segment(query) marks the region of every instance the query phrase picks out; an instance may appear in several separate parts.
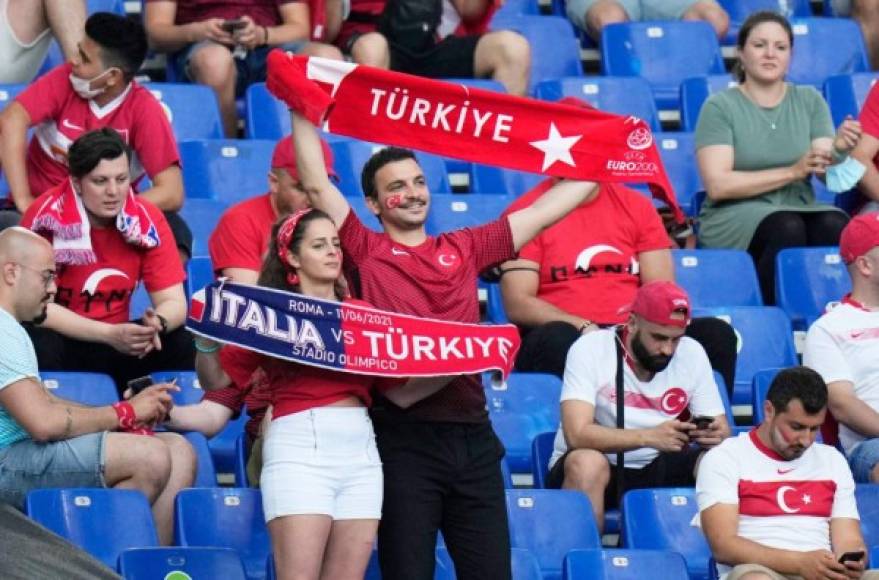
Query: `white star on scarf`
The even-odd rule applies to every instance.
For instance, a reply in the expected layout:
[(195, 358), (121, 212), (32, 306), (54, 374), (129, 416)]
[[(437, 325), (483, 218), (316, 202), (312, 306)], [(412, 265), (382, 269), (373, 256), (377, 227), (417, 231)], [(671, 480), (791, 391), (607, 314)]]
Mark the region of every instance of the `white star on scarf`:
[(541, 171), (544, 171), (558, 161), (560, 161), (573, 167), (577, 167), (569, 150), (582, 138), (582, 135), (563, 137), (559, 132), (555, 124), (551, 122), (548, 137), (544, 140), (529, 142), (532, 146), (540, 150), (545, 154)]

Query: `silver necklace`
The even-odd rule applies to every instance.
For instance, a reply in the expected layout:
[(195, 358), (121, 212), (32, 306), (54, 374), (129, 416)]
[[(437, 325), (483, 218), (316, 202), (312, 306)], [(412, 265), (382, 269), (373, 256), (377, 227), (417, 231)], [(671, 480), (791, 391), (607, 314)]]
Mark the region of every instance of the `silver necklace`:
[(774, 108), (774, 119), (769, 116), (764, 109), (753, 97), (745, 86), (740, 85), (740, 90), (742, 90), (745, 96), (751, 103), (759, 114), (769, 126), (772, 131), (776, 130), (778, 117), (780, 116), (780, 107), (784, 100), (784, 96)]

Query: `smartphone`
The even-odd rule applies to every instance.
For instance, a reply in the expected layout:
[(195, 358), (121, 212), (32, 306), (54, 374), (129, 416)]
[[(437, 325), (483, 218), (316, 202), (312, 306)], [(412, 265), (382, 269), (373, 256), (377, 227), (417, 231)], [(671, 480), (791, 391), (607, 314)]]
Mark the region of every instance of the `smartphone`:
[(690, 421), (696, 425), (697, 430), (704, 430), (708, 428), (712, 422), (713, 422), (714, 418), (710, 416), (695, 416)]
[(234, 20), (225, 20), (221, 25), (223, 29), (231, 34), (236, 30), (246, 27), (246, 22), (242, 19), (236, 19)]
[(147, 375), (142, 377), (136, 378), (128, 381), (127, 386), (131, 391), (131, 396), (135, 396), (148, 387), (154, 384), (152, 377)]
[(865, 551), (854, 551), (852, 552), (846, 552), (842, 554), (838, 560), (841, 565), (848, 561), (861, 561), (865, 556)]

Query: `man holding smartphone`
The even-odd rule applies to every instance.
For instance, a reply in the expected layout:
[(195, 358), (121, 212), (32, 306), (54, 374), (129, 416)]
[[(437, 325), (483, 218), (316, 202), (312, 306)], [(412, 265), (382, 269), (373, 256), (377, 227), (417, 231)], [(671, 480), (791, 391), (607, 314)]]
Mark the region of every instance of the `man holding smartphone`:
[(765, 420), (756, 429), (728, 440), (706, 454), (700, 465), (696, 487), (701, 526), (711, 547), (721, 580), (852, 579), (879, 580), (879, 571), (866, 571), (865, 545), (860, 529), (853, 477), (845, 458), (833, 447), (815, 442), (818, 431), (825, 419), (828, 397), (827, 387), (819, 374), (807, 367), (794, 367), (780, 372), (772, 382), (764, 402)]
[[(144, 7), (144, 23), (151, 46), (155, 51), (168, 53), (179, 83), (186, 80), (210, 86), (217, 94), (226, 136), (232, 138), (237, 136), (236, 98), (241, 97), (251, 83), (265, 81), (267, 53), (271, 48), (280, 47), (289, 51), (328, 58), (342, 59), (340, 51), (328, 43), (309, 41), (315, 36), (313, 28), (316, 15), (309, 0), (254, 0), (234, 2), (219, 0), (147, 0)], [(341, 25), (341, 0), (331, 0), (319, 3), (324, 9), (320, 17), (328, 23), (337, 21), (335, 28)]]
[[(639, 287), (629, 311), (628, 323), (619, 327), (598, 330), (582, 335), (569, 350), (561, 398), (561, 426), (556, 436), (547, 483), (548, 487), (580, 490), (590, 498), (599, 528), (603, 527), (605, 507), (614, 507), (622, 491), (635, 488), (689, 486), (695, 483), (695, 467), (704, 450), (719, 444), (730, 432), (721, 398), (706, 354), (698, 342), (684, 335), (690, 319), (690, 299), (681, 288), (669, 281), (654, 281)], [(621, 392), (623, 403), (623, 428), (619, 428), (617, 403)], [(624, 452), (624, 466), (617, 465), (618, 452)], [(618, 472), (622, 466), (622, 490), (618, 489)]]

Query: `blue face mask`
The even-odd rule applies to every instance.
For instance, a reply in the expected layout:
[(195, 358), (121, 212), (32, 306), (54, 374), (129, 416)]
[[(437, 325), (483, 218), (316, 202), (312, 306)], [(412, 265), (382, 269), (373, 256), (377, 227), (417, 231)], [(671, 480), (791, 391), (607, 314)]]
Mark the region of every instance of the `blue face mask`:
[(850, 156), (841, 162), (827, 167), (825, 181), (827, 189), (835, 193), (840, 193), (852, 189), (863, 176), (866, 170), (865, 166)]

